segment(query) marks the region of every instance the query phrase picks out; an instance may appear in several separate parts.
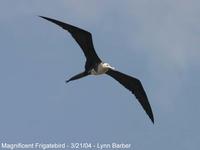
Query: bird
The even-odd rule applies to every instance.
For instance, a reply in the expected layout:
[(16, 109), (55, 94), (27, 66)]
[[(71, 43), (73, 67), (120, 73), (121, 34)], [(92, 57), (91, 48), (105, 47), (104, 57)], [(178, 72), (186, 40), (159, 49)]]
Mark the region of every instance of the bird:
[(113, 67), (107, 63), (102, 61), (97, 54), (94, 47), (91, 33), (81, 28), (72, 25), (67, 23), (62, 22), (58, 20), (43, 16), (38, 16), (40, 17), (55, 24), (59, 26), (70, 33), (71, 35), (78, 44), (82, 50), (86, 58), (85, 66), (85, 70), (82, 72), (74, 76), (67, 80), (66, 79), (66, 83), (75, 80), (85, 77), (89, 75), (100, 75), (104, 74), (108, 75), (113, 78), (117, 81), (124, 87), (133, 93), (139, 102), (148, 116), (154, 125), (154, 118), (152, 110), (146, 93), (144, 89), (140, 80), (136, 78), (129, 75), (123, 73), (117, 70)]

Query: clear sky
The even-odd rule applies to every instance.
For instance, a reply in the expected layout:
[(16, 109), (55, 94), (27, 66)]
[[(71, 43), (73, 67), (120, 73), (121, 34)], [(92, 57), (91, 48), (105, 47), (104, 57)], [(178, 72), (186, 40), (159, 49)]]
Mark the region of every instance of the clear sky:
[[(198, 150), (200, 146), (200, 108), (199, 90), (200, 86), (199, 78), (200, 74), (200, 25), (200, 0), (163, 0), (125, 0), (121, 1), (111, 0), (39, 0), (0, 0), (0, 7), (0, 115), (0, 142), (15, 143), (19, 142), (26, 143), (39, 142), (43, 143), (82, 142), (94, 142), (107, 143), (116, 142), (131, 143), (134, 150), (154, 150), (158, 149), (167, 150), (171, 149), (178, 150)], [(154, 126), (133, 95), (114, 80), (106, 75), (95, 77), (91, 76), (65, 85), (65, 80), (84, 69), (85, 58), (80, 48), (68, 33), (57, 26), (36, 16), (41, 15), (57, 19), (80, 27), (89, 31), (93, 34), (93, 39), (96, 51), (101, 58), (119, 70), (130, 75), (137, 77), (141, 80), (146, 91), (154, 113), (155, 121)]]

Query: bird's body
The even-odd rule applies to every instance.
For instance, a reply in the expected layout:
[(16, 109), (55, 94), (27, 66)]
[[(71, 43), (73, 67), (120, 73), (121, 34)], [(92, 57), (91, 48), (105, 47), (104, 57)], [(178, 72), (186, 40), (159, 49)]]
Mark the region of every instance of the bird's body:
[(114, 67), (111, 67), (108, 63), (104, 63), (102, 62), (98, 64), (93, 68), (91, 70), (91, 75), (99, 75), (104, 74), (110, 69), (114, 69)]
[(82, 78), (89, 75), (97, 75), (106, 74), (110, 76), (116, 80), (127, 89), (131, 91), (136, 97), (141, 105), (148, 115), (153, 123), (154, 123), (154, 119), (150, 104), (149, 104), (147, 96), (141, 83), (138, 79), (122, 73), (116, 70), (107, 63), (103, 62), (102, 61), (98, 56), (95, 51), (92, 40), (92, 36), (89, 32), (77, 27), (71, 25), (66, 23), (61, 22), (57, 20), (46, 17), (40, 16), (42, 18), (52, 22), (58, 25), (69, 32), (79, 45), (83, 51), (84, 54), (86, 58), (85, 69), (84, 71), (72, 77), (68, 80), (65, 82), (68, 82)]

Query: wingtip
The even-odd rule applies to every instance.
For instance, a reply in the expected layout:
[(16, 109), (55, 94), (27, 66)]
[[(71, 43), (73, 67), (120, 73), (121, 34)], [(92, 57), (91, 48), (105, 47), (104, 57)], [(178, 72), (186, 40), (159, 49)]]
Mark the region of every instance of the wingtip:
[(46, 19), (48, 18), (40, 15), (37, 16), (44, 19)]
[(66, 84), (70, 82), (70, 80), (66, 80), (65, 82)]
[(155, 123), (153, 118), (152, 120), (151, 118), (152, 123), (154, 124)]
[(148, 106), (149, 109), (144, 109), (149, 118), (154, 125), (154, 116), (151, 108), (149, 104), (149, 108)]
[(150, 116), (148, 115), (153, 124), (154, 124), (154, 119), (153, 114)]

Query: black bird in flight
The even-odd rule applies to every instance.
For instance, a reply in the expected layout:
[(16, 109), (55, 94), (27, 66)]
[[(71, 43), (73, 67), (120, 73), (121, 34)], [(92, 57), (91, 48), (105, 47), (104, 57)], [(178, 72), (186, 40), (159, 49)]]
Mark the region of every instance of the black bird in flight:
[(73, 80), (76, 80), (89, 75), (97, 75), (106, 74), (110, 76), (116, 80), (127, 89), (131, 91), (135, 96), (144, 109), (151, 120), (154, 124), (154, 119), (151, 107), (148, 101), (148, 99), (143, 87), (141, 83), (138, 79), (125, 74), (118, 71), (113, 67), (112, 67), (107, 63), (101, 61), (101, 60), (96, 53), (93, 45), (92, 38), (92, 34), (89, 32), (82, 29), (66, 23), (57, 20), (42, 16), (38, 16), (56, 24), (69, 32), (76, 41), (83, 51), (84, 54), (86, 58), (85, 69), (83, 72), (76, 75), (72, 77), (68, 80), (65, 82), (69, 82)]

